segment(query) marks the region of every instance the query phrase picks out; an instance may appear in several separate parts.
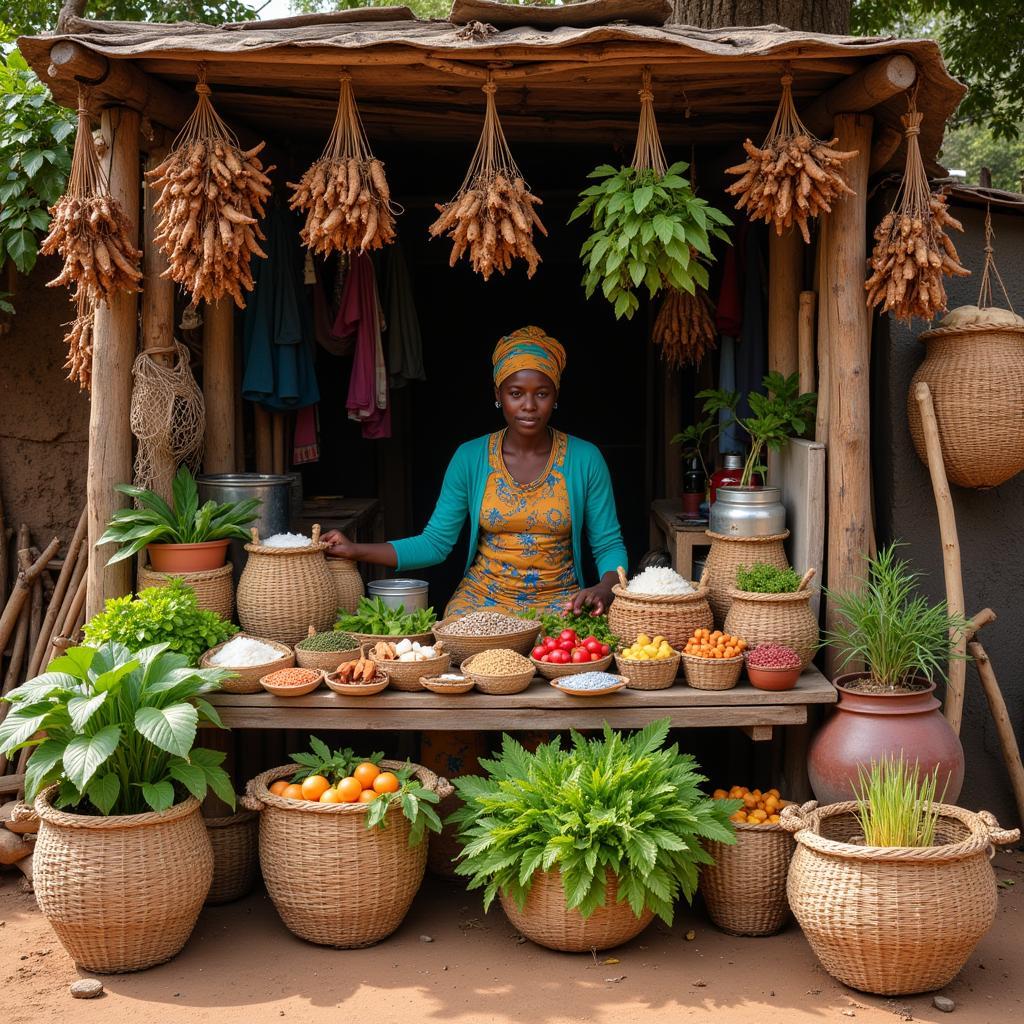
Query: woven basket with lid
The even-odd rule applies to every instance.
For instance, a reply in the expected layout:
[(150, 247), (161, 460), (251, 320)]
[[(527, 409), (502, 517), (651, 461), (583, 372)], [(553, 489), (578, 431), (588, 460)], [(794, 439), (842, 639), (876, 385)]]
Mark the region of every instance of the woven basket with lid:
[(923, 333), (918, 339), (926, 346), (926, 357), (914, 374), (908, 394), (907, 409), (912, 438), (919, 458), (927, 465), (926, 445), (915, 390), (917, 382), (926, 382), (931, 392), (947, 478), (957, 486), (982, 489), (998, 486), (1024, 469), (1024, 319), (1009, 310), (993, 307), (962, 306), (951, 311), (935, 329)]
[(230, 561), (218, 569), (197, 572), (181, 573), (170, 573), (156, 572), (147, 564), (139, 569), (138, 578), (138, 591), (153, 587), (165, 587), (170, 579), (179, 578), (195, 592), (197, 603), (200, 608), (213, 611), (226, 621), (232, 621), (234, 610), (233, 566)]
[(261, 545), (256, 529), (252, 529), (252, 542), (244, 547), (249, 556), (238, 586), (236, 598), (239, 622), (246, 632), (293, 646), (307, 636), (311, 624), (317, 632), (329, 630), (336, 619), (336, 594), (335, 585), (324, 555), (327, 545), (320, 541), (320, 525), (312, 527), (312, 544), (299, 548), (274, 548)]
[(647, 595), (628, 592), (628, 579), (623, 568), (618, 568), (619, 583), (611, 587), (614, 598), (608, 612), (608, 628), (624, 643), (631, 643), (640, 633), (663, 636), (673, 648), (681, 649), (697, 628), (712, 628), (713, 622), (705, 577), (696, 585), (693, 593), (678, 595)]
[(706, 585), (708, 600), (714, 616), (714, 627), (723, 628), (731, 601), (729, 592), (735, 588), (737, 569), (761, 563), (784, 569), (790, 566), (782, 543), (789, 537), (789, 531), (762, 537), (733, 537), (706, 530), (706, 534), (711, 540), (711, 547), (705, 563), (705, 575), (702, 582)]

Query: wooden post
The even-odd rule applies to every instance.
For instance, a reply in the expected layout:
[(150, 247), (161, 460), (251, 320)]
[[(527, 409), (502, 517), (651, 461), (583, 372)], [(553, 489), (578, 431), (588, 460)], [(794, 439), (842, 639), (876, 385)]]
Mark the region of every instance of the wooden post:
[[(114, 513), (127, 502), (114, 488), (117, 483), (129, 483), (132, 477), (132, 437), (129, 427), (132, 380), (131, 371), (136, 352), (138, 299), (135, 293), (118, 292), (107, 304), (99, 304), (95, 318), (87, 482), (88, 534), (90, 553)], [(139, 113), (122, 106), (103, 110), (102, 126), (108, 147), (110, 192), (120, 203), (133, 233), (138, 232), (140, 191)], [(129, 593), (132, 588), (131, 563), (128, 559), (106, 567), (109, 552), (94, 554), (88, 565), (86, 615), (90, 617), (101, 611), (107, 598)]]
[(809, 291), (800, 291), (799, 300), (798, 327), (798, 368), (801, 394), (816, 391), (815, 353), (815, 332), (816, 292)]
[(798, 231), (794, 228), (781, 236), (772, 231), (769, 236), (768, 309), (768, 368), (788, 376), (798, 371), (798, 319), (799, 297), (802, 287), (802, 278), (804, 243)]
[(206, 473), (230, 473), (236, 471), (234, 342), (233, 333), (233, 302), (229, 296), (215, 303), (205, 305), (203, 331), (203, 393), (206, 409), (206, 429), (203, 467)]
[[(819, 96), (799, 113), (804, 124), (817, 134), (827, 134), (832, 124), (832, 116), (840, 117), (843, 112), (863, 112), (910, 88), (916, 79), (916, 66), (911, 58), (901, 53), (883, 58), (848, 76), (831, 89)], [(861, 155), (866, 157), (870, 147), (870, 136), (867, 146), (863, 147)], [(834, 135), (839, 131), (833, 128)]]
[[(863, 556), (868, 552), (872, 526), (870, 443), (869, 431), (870, 411), (870, 325), (863, 289), (867, 252), (866, 210), (868, 169), (873, 118), (862, 114), (842, 114), (834, 118), (839, 150), (857, 150), (859, 154), (844, 165), (849, 185), (855, 194), (837, 202), (828, 218), (825, 259), (829, 284), (819, 292), (829, 345), (828, 470), (828, 588), (834, 591), (859, 590), (863, 582)], [(833, 604), (828, 602), (825, 622), (830, 629), (835, 625)], [(833, 650), (826, 653), (826, 665), (830, 674), (835, 666)]]
[[(819, 305), (816, 336), (818, 395), (815, 429), (815, 440), (827, 445), (829, 440), (829, 411), (831, 374), (830, 369), (830, 345), (828, 331), (828, 319), (824, 314), (824, 307)], [(831, 275), (828, 264), (830, 250), (829, 237), (829, 221), (827, 216), (821, 218), (818, 236), (815, 273), (815, 288), (818, 296), (825, 296), (831, 288)]]
[(274, 470), (273, 440), (272, 413), (261, 403), (253, 403), (254, 421), (254, 439), (256, 472), (263, 474), (271, 474)]

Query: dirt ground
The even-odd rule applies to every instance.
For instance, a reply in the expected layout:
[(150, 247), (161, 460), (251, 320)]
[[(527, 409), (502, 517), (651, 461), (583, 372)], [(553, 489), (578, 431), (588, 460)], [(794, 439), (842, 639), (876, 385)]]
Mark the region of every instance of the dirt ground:
[(795, 924), (771, 939), (739, 939), (718, 933), (699, 908), (681, 911), (672, 930), (657, 922), (631, 944), (601, 956), (557, 954), (520, 939), (497, 907), (484, 916), (477, 895), (429, 877), (401, 929), (384, 943), (366, 950), (339, 951), (306, 944), (284, 929), (263, 889), (232, 905), (206, 909), (184, 951), (170, 963), (138, 974), (103, 977), (107, 993), (90, 1003), (71, 1000), (67, 986), (81, 976), (13, 873), (0, 876), (0, 973), (6, 1024), (57, 1022), (139, 1024), (266, 1022), (280, 1020), (365, 1024), (633, 1024), (715, 1020), (728, 1024), (802, 1024), (854, 1020), (861, 1024), (889, 1024), (894, 1020), (991, 1024), (1024, 1020), (1024, 854), (1018, 851), (997, 857), (997, 876), (1001, 881), (997, 921), (956, 981), (943, 992), (958, 1004), (952, 1016), (936, 1011), (930, 995), (894, 1000), (866, 996), (839, 985), (821, 969)]

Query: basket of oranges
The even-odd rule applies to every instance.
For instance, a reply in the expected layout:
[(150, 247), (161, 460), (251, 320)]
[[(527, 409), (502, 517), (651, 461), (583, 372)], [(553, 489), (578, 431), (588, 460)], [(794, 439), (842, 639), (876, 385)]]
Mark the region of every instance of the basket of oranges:
[(783, 926), (789, 914), (786, 887), (788, 869), (795, 847), (794, 837), (779, 824), (781, 809), (788, 804), (774, 787), (763, 791), (734, 785), (730, 790), (716, 789), (713, 794), (714, 799), (742, 800), (742, 806), (730, 817), (737, 833), (734, 846), (710, 840), (706, 846), (715, 863), (703, 867), (700, 877), (700, 889), (713, 922), (722, 930), (732, 934), (748, 936), (767, 936), (775, 933)]
[(718, 630), (694, 629), (683, 650), (682, 657), (685, 678), (689, 687), (706, 690), (726, 690), (735, 686), (740, 677), (744, 662), (743, 653), (748, 645), (744, 639)]
[(453, 791), (449, 783), (421, 766), (373, 757), (360, 760), (348, 750), (333, 751), (311, 736), (311, 752), (294, 755), (295, 763), (273, 768), (248, 781), (242, 805), (260, 813), (259, 859), (267, 890), (285, 925), (296, 935), (311, 942), (339, 948), (357, 948), (372, 945), (394, 932), (403, 920), (422, 882), (427, 857), (426, 831), (440, 832), (441, 824), (433, 805)]

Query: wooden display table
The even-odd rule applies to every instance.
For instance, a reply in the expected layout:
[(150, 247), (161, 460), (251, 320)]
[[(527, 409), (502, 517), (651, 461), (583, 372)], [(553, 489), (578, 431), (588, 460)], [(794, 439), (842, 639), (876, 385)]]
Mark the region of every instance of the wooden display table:
[(668, 549), (674, 570), (687, 579), (694, 579), (693, 564), (695, 548), (710, 548), (710, 540), (706, 537), (707, 521), (691, 526), (681, 514), (681, 502), (674, 499), (657, 499), (652, 502), (650, 521), (650, 542), (652, 546), (664, 545)]

